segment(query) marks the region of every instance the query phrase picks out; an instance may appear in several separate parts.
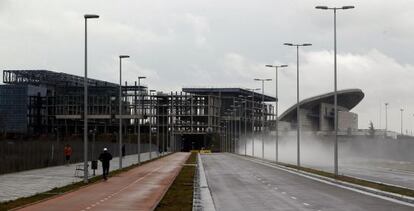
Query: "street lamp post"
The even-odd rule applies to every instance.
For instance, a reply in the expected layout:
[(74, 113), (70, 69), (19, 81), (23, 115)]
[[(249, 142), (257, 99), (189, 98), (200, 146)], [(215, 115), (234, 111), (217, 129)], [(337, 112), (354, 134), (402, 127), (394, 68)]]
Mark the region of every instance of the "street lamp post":
[(236, 121), (236, 109), (234, 108), (232, 112), (233, 112), (233, 153), (237, 153), (236, 148), (236, 132), (237, 128)]
[(317, 6), (314, 8), (318, 9), (327, 10), (333, 10), (334, 14), (334, 117), (335, 137), (334, 158), (334, 173), (337, 177), (338, 175), (338, 117), (337, 98), (337, 48), (336, 27), (336, 16), (337, 10), (341, 10), (352, 9), (355, 7), (353, 6), (333, 7), (332, 8), (325, 6)]
[(403, 113), (404, 109), (402, 108), (400, 109), (401, 113), (401, 135), (403, 135)]
[(152, 97), (151, 93), (154, 92), (156, 92), (156, 90), (149, 90), (149, 99), (150, 97), (149, 102), (150, 100), (149, 110), (150, 114), (149, 115), (149, 158), (151, 161), (152, 157), (152, 118), (153, 112)]
[[(138, 153), (138, 164), (141, 164), (141, 142), (140, 125), (140, 121), (138, 118), (138, 133), (137, 137)], [(139, 93), (138, 93), (141, 97), (139, 98), (141, 102), (143, 101), (141, 93), (141, 89), (140, 82), (141, 79), (145, 79), (147, 77), (141, 76), (139, 76), (138, 79), (138, 85)], [(143, 107), (141, 107), (140, 112), (142, 118), (143, 116)]]
[(300, 113), (299, 96), (299, 47), (306, 46), (310, 46), (313, 44), (307, 43), (300, 44), (284, 43), (285, 44), (283, 45), (296, 47), (297, 65), (296, 64), (297, 68), (297, 166), (300, 167)]
[(251, 98), (252, 96), (251, 107), (251, 123), (252, 129), (251, 127), (252, 131), (251, 135), (252, 141), (252, 157), (254, 157), (254, 137), (255, 127), (254, 110), (254, 105), (255, 101), (254, 97), (255, 91), (257, 91), (261, 89), (260, 88), (256, 88), (252, 89), (247, 89), (252, 92)]
[(276, 126), (276, 130), (275, 147), (275, 161), (278, 162), (278, 131), (279, 133), (278, 126), (278, 121), (279, 123), (278, 116), (278, 68), (284, 68), (289, 66), (287, 65), (266, 65), (266, 67), (275, 68), (275, 100), (276, 98), (275, 106)]
[(87, 19), (94, 19), (99, 18), (99, 15), (91, 14), (86, 14), (84, 15), (85, 25), (85, 44), (84, 65), (84, 128), (83, 132), (84, 138), (84, 177), (83, 179), (84, 183), (88, 183), (88, 119), (87, 115), (88, 115), (87, 109), (88, 103), (88, 89), (87, 62)]
[(266, 81), (270, 81), (273, 79), (258, 79), (256, 78), (253, 80), (257, 81), (261, 81), (262, 83), (262, 113), (261, 111), (262, 115), (261, 119), (262, 123), (261, 126), (262, 126), (261, 130), (262, 136), (262, 159), (264, 159), (264, 140), (265, 124), (265, 118), (266, 118), (265, 114), (265, 110), (264, 105), (265, 107), (264, 98), (264, 82)]
[(119, 169), (122, 169), (122, 161), (123, 157), (122, 150), (122, 59), (131, 57), (127, 55), (120, 55), (119, 58), (119, 80)]
[(385, 103), (385, 139), (387, 136), (388, 125), (388, 121), (387, 112), (389, 103)]
[(245, 150), (244, 155), (247, 156), (247, 98), (248, 96), (239, 95), (240, 98), (244, 98), (243, 99), (242, 103), (244, 104), (244, 110), (243, 108), (244, 114), (244, 149), (245, 147), (244, 152)]

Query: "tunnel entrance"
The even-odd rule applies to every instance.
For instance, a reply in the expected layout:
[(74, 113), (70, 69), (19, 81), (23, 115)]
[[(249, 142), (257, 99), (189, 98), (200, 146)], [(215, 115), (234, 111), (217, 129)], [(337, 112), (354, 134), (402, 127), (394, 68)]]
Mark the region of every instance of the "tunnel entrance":
[(181, 139), (182, 143), (182, 146), (181, 151), (188, 152), (192, 150), (198, 150), (205, 149), (209, 149), (209, 142), (206, 134), (183, 134)]

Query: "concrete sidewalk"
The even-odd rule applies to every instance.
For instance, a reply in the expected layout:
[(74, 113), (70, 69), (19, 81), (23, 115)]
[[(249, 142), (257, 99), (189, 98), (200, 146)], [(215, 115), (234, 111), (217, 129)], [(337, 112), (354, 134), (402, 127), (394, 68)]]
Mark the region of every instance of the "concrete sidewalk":
[[(48, 191), (56, 187), (60, 187), (77, 182), (82, 181), (82, 177), (75, 177), (75, 172), (76, 166), (84, 163), (76, 163), (66, 166), (57, 166), (31, 170), (7, 174), (0, 175), (0, 202), (12, 200), (23, 197), (31, 196), (43, 192)], [(137, 153), (132, 155), (128, 155), (123, 158), (123, 168), (138, 163), (138, 157)], [(111, 160), (110, 171), (117, 170), (119, 167), (119, 157), (115, 157)], [(141, 161), (149, 160), (149, 152), (141, 153)], [(102, 174), (101, 164), (99, 162), (96, 174), (97, 176)], [(152, 152), (152, 158), (156, 158), (158, 153), (156, 152)], [(89, 167), (89, 174), (92, 175), (92, 171)], [(79, 176), (83, 176), (83, 172), (79, 172)]]

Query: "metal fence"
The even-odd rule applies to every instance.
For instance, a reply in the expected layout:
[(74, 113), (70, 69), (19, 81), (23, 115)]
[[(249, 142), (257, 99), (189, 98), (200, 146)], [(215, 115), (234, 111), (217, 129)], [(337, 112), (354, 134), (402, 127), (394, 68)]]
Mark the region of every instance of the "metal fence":
[[(40, 168), (65, 164), (64, 146), (68, 143), (72, 148), (73, 153), (69, 162), (74, 163), (83, 161), (83, 154), (84, 150), (82, 141), (66, 141), (62, 142), (42, 140), (31, 141), (13, 140), (4, 140), (0, 142), (0, 174)], [(89, 143), (88, 150), (88, 160), (96, 160), (104, 147), (108, 148), (108, 149), (114, 157), (119, 156), (119, 144), (115, 142), (103, 141), (96, 141), (94, 144), (91, 140)], [(138, 150), (137, 143), (125, 143), (125, 155), (136, 154)], [(145, 144), (141, 144), (141, 153), (149, 151), (149, 144), (143, 143)], [(158, 148), (153, 144), (152, 148), (154, 151)]]

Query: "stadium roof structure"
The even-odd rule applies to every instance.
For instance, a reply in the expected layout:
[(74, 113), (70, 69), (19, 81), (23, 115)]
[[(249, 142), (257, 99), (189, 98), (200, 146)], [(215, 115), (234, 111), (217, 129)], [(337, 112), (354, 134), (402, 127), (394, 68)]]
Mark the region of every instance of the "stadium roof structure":
[(239, 88), (191, 88), (187, 87), (189, 88), (182, 88), (182, 91), (185, 92), (194, 94), (217, 95), (233, 96), (237, 96), (241, 95), (246, 97), (249, 96), (253, 96), (254, 94), (255, 100), (259, 101), (263, 99), (261, 98), (264, 96), (264, 101), (267, 102), (272, 102), (276, 101), (276, 98), (268, 95), (263, 95), (261, 93), (254, 92), (247, 89)]
[[(8, 84), (28, 84), (37, 85), (44, 84), (52, 86), (63, 86), (82, 87), (84, 82), (84, 77), (69, 74), (65, 73), (61, 73), (47, 70), (3, 70), (3, 83)], [(113, 87), (118, 87), (119, 85), (105, 81), (88, 78), (88, 86)]]
[[(344, 90), (337, 91), (337, 105), (346, 108), (350, 110), (356, 106), (365, 96), (361, 89), (348, 89)], [(334, 92), (328, 93), (305, 99), (299, 102), (300, 109), (308, 109), (310, 110), (322, 103), (334, 104)], [(296, 118), (296, 111), (297, 103), (285, 111), (279, 118), (280, 121), (290, 121), (294, 118)]]

